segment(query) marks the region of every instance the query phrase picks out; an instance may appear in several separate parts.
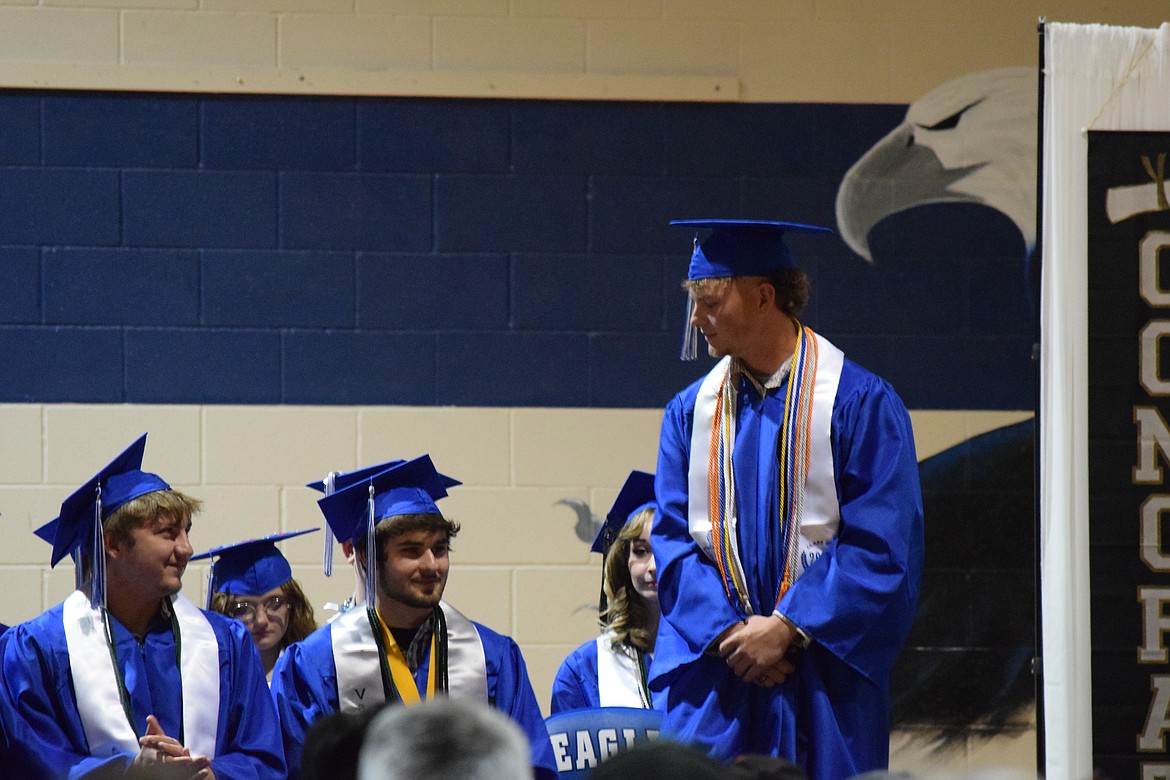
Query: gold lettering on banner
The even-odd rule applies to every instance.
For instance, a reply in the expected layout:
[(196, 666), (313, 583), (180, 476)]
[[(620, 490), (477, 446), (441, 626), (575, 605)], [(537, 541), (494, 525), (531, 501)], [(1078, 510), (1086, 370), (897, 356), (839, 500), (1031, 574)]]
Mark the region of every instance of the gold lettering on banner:
[(1151, 682), (1152, 698), (1145, 723), (1137, 741), (1137, 751), (1165, 753), (1165, 733), (1170, 727), (1170, 675), (1151, 675)]
[(1133, 419), (1137, 427), (1137, 436), (1138, 464), (1132, 469), (1132, 484), (1160, 484), (1164, 481), (1158, 455), (1159, 451), (1163, 458), (1170, 458), (1170, 428), (1156, 407), (1148, 406), (1135, 406), (1133, 413)]
[(1159, 396), (1170, 395), (1170, 381), (1162, 378), (1160, 370), (1161, 340), (1165, 337), (1170, 335), (1170, 321), (1164, 320), (1155, 320), (1146, 324), (1139, 333), (1140, 349), (1140, 380), (1142, 385), (1150, 395)]
[(1138, 650), (1138, 664), (1165, 664), (1168, 659), (1167, 645), (1163, 640), (1166, 632), (1170, 631), (1170, 614), (1166, 613), (1165, 605), (1170, 602), (1170, 588), (1162, 588), (1146, 586), (1138, 586), (1138, 601), (1142, 607), (1142, 627), (1143, 643)]
[(1163, 307), (1170, 306), (1170, 289), (1163, 287), (1159, 266), (1160, 254), (1162, 250), (1170, 250), (1170, 231), (1150, 231), (1139, 241), (1139, 290), (1142, 298), (1152, 307)]
[(1140, 780), (1170, 780), (1170, 763), (1148, 763), (1142, 762), (1141, 767), (1142, 772)]
[(1163, 210), (1170, 209), (1170, 202), (1168, 202), (1165, 190), (1164, 173), (1166, 154), (1161, 152), (1157, 157), (1157, 166), (1156, 171), (1151, 164), (1149, 156), (1145, 155), (1140, 156), (1142, 163), (1147, 173), (1153, 181), (1156, 187), (1156, 193), (1158, 209)]
[(1170, 556), (1163, 548), (1161, 525), (1163, 512), (1170, 510), (1170, 495), (1160, 494), (1152, 494), (1141, 505), (1140, 546), (1140, 556), (1150, 570), (1156, 572), (1170, 572)]

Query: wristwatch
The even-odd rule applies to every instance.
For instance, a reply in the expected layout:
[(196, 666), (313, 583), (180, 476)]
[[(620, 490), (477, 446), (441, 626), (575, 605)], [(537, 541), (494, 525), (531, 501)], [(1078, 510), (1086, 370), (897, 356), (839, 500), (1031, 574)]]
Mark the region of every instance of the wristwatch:
[(783, 621), (794, 631), (795, 636), (791, 644), (795, 647), (803, 649), (808, 647), (811, 642), (811, 637), (784, 614), (777, 610), (772, 613)]

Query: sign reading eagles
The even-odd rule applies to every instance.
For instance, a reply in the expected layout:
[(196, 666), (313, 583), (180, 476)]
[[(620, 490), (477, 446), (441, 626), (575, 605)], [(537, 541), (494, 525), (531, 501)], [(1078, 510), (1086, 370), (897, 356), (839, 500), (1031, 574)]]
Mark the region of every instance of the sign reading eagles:
[(604, 707), (566, 711), (549, 716), (545, 721), (556, 759), (558, 772), (562, 780), (586, 777), (590, 770), (617, 752), (658, 738), (662, 714), (657, 710), (622, 707)]

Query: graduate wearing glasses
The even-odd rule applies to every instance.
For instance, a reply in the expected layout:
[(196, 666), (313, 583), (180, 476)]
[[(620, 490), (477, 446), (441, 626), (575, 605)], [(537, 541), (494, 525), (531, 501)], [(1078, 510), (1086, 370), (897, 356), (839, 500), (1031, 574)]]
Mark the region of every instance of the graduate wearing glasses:
[(221, 547), (193, 556), (191, 560), (214, 559), (208, 589), (207, 608), (240, 621), (247, 627), (259, 652), (267, 679), (271, 683), (272, 671), (279, 656), (288, 646), (305, 638), (317, 628), (312, 609), (299, 585), (292, 575), (291, 566), (276, 546), (275, 542), (320, 530), (313, 529), (277, 534)]
[(652, 697), (647, 686), (649, 665), (653, 656), (660, 616), (657, 589), (656, 565), (650, 541), (650, 533), (656, 509), (653, 474), (634, 470), (626, 480), (595, 539), (591, 551), (603, 554), (602, 604), (599, 613), (602, 631), (600, 636), (579, 646), (561, 664), (553, 682), (550, 710), (552, 714), (568, 710), (603, 707), (653, 708)]

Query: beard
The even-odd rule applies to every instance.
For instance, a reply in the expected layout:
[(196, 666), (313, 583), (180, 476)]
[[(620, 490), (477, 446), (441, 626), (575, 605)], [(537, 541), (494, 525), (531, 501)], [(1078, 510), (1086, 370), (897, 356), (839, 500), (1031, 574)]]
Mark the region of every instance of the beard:
[(445, 589), (446, 577), (441, 578), (430, 586), (420, 585), (412, 580), (404, 582), (397, 581), (390, 577), (388, 572), (383, 570), (378, 579), (378, 588), (385, 597), (409, 607), (419, 609), (429, 609), (438, 605)]

